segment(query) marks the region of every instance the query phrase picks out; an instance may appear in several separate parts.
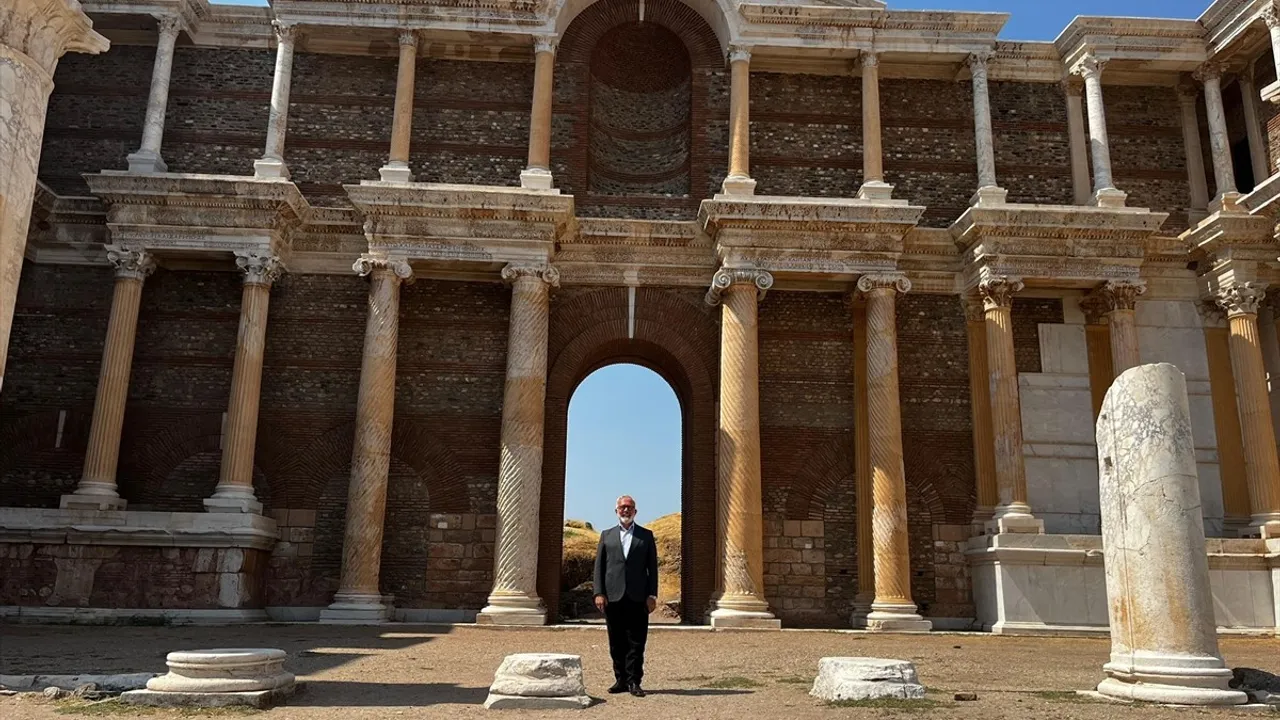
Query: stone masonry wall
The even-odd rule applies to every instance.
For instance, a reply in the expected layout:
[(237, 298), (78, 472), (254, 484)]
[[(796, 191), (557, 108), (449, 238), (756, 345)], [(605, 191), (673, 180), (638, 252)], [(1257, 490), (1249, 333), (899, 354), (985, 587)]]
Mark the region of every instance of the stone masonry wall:
[[(1144, 87), (1105, 85), (1104, 96), (1115, 186), (1128, 194), (1127, 205), (1170, 213), (1162, 231), (1175, 234), (1188, 228), (1187, 212), (1189, 190), (1184, 145), (1175, 89), (1170, 87)], [(1210, 161), (1205, 167), (1212, 187), (1212, 165)]]

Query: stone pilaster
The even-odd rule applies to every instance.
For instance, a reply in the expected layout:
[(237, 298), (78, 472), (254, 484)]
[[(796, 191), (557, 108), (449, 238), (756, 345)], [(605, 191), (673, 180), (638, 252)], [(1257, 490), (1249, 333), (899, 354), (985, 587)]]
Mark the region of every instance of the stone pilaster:
[(1103, 99), (1102, 72), (1106, 61), (1088, 54), (1072, 68), (1072, 72), (1084, 78), (1089, 124), (1090, 145), (1092, 153), (1094, 180), (1094, 193), (1090, 203), (1102, 207), (1123, 207), (1126, 195), (1114, 187), (1105, 109)]
[[(416, 32), (411, 30), (403, 30), (399, 36), (399, 59), (391, 144), (388, 163), (380, 171), (381, 180), (391, 182), (413, 182), (413, 177), (409, 165), (410, 141), (414, 102), (416, 59), (418, 36)], [(535, 58), (535, 75), (538, 73)]]
[(1257, 320), (1258, 309), (1265, 293), (1265, 286), (1246, 283), (1221, 290), (1214, 299), (1228, 314), (1230, 353), (1238, 400), (1245, 462), (1245, 472), (1251, 507), (1250, 532), (1280, 538), (1280, 471)]
[(1258, 114), (1257, 106), (1259, 95), (1253, 80), (1254, 64), (1252, 63), (1237, 77), (1249, 146), (1251, 165), (1255, 187), (1261, 184), (1270, 174), (1267, 148)]
[(867, 629), (877, 631), (929, 631), (932, 626), (917, 613), (910, 586), (910, 554), (901, 425), (896, 336), (896, 294), (910, 291), (911, 283), (901, 274), (863, 275), (858, 282), (858, 290), (867, 297), (867, 387), (873, 503), (872, 531), (874, 548), (875, 599), (867, 619)]
[(486, 606), (476, 618), (479, 623), (506, 625), (544, 625), (547, 613), (537, 593), (539, 514), (542, 471), (550, 289), (560, 283), (557, 269), (547, 265), (508, 265), (502, 272), (503, 280), (512, 285), (507, 367), (501, 434), (501, 453), (497, 500), (498, 512), (495, 557), (494, 585)]
[(721, 543), (718, 591), (711, 616), (712, 627), (780, 628), (780, 624), (769, 611), (763, 592), (763, 537), (760, 450), (758, 314), (758, 301), (774, 282), (771, 274), (755, 268), (723, 268), (716, 272), (706, 298), (709, 304), (722, 303), (720, 420), (718, 452), (717, 515)]
[(520, 173), (521, 186), (526, 189), (551, 190), (553, 178), (550, 169), (550, 152), (555, 52), (558, 40), (552, 36), (541, 36), (535, 39), (535, 60), (533, 97), (532, 101), (527, 168)]
[(0, 27), (0, 171), (0, 388), (3, 384), (12, 320), (29, 227), (30, 216), (37, 180), (37, 171), (49, 96), (53, 87), (53, 74), (59, 59), (66, 52), (100, 53), (108, 48), (107, 40), (92, 30), (92, 23), (76, 3), (29, 0), (5, 0)]
[(1178, 93), (1181, 116), (1181, 121), (1189, 186), (1190, 206), (1193, 216), (1198, 213), (1201, 220), (1207, 210), (1209, 201), (1198, 120), (1197, 103), (1199, 92), (1195, 85), (1183, 84), (1178, 86)]
[(881, 114), (879, 84), (879, 72), (880, 56), (873, 51), (864, 51), (860, 57), (862, 72), (861, 88), (864, 174), (862, 185), (859, 190), (857, 196), (864, 199), (889, 199), (893, 188), (884, 181)]
[(1066, 101), (1074, 203), (1078, 205), (1088, 205), (1092, 197), (1090, 181), (1088, 140), (1085, 129), (1083, 101), (1083, 86), (1078, 80), (1069, 79), (1063, 81), (1062, 85)]
[(1141, 364), (1138, 333), (1136, 323), (1136, 304), (1138, 297), (1146, 292), (1146, 282), (1138, 280), (1124, 281), (1108, 281), (1094, 291), (1088, 301), (1096, 304), (1109, 328), (1113, 378), (1117, 377), (1126, 370)]
[(148, 252), (107, 245), (108, 259), (115, 268), (115, 284), (82, 479), (73, 494), (61, 496), (60, 506), (64, 508), (111, 509), (124, 509), (126, 501), (119, 497), (116, 478), (123, 421), (127, 399), (141, 294), (144, 281), (155, 269), (154, 259)]
[(261, 514), (263, 505), (254, 496), (253, 473), (259, 410), (261, 381), (270, 292), (271, 286), (285, 268), (277, 256), (237, 252), (237, 264), (245, 274), (243, 286), (239, 327), (222, 453), (219, 482), (212, 497), (203, 500), (206, 510), (212, 512), (243, 512)]
[(749, 109), (751, 48), (742, 46), (731, 46), (728, 55), (731, 81), (730, 96), (730, 161), (728, 174), (722, 185), (722, 193), (729, 195), (753, 195), (756, 183), (750, 176), (750, 165), (749, 161), (750, 141)]
[(998, 499), (995, 469), (994, 448), (986, 337), (986, 322), (981, 298), (966, 295), (962, 300), (963, 309), (965, 314), (968, 344), (972, 428), (977, 501), (974, 513), (974, 523), (985, 524), (994, 514)]
[(289, 178), (289, 173), (284, 158), (284, 154), (291, 86), (293, 57), (296, 35), (296, 25), (283, 23), (277, 19), (273, 23), (273, 29), (277, 44), (277, 50), (267, 136), (263, 157), (254, 162), (255, 176), (261, 178)]
[(1222, 209), (1223, 198), (1229, 198), (1237, 193), (1235, 182), (1233, 164), (1221, 90), (1221, 79), (1222, 66), (1214, 62), (1207, 62), (1200, 66), (1194, 74), (1195, 79), (1203, 84), (1216, 186), (1216, 193), (1211, 210)]
[(867, 377), (867, 313), (865, 301), (855, 297), (852, 303), (854, 362), (853, 366), (855, 415), (854, 422), (857, 575), (857, 588), (851, 622), (854, 627), (864, 627), (875, 596), (875, 583), (872, 526), (873, 517), (872, 468), (871, 464)]
[(167, 167), (161, 157), (161, 152), (175, 43), (183, 24), (178, 16), (166, 15), (158, 18), (158, 38), (141, 146), (139, 150), (127, 157), (129, 173), (167, 173)]
[(370, 276), (370, 291), (358, 397), (350, 483), (348, 491), (340, 585), (332, 604), (322, 611), (321, 622), (380, 622), (388, 619), (388, 608), (383, 604), (379, 581), (393, 421), (398, 335), (399, 294), (402, 283), (412, 281), (414, 271), (404, 259), (364, 255), (354, 263), (353, 270), (362, 276)]
[(982, 51), (968, 55), (967, 62), (970, 67), (973, 93), (976, 151), (977, 156), (978, 190), (971, 200), (972, 205), (980, 205), (1003, 204), (1007, 197), (1007, 191), (999, 187), (997, 181), (988, 82), (988, 64), (993, 55), (992, 51)]
[(978, 287), (983, 300), (992, 413), (994, 461), (997, 490), (997, 504), (992, 520), (987, 523), (987, 532), (1043, 532), (1043, 523), (1032, 516), (1027, 497), (1019, 391), (1012, 331), (1012, 302), (1014, 294), (1023, 288), (1022, 280), (1006, 277), (992, 277), (982, 281)]

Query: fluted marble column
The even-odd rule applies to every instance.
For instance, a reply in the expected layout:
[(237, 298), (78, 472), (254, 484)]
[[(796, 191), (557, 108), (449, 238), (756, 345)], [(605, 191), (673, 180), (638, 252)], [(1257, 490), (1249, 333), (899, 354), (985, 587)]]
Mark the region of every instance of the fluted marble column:
[(82, 478), (73, 494), (61, 496), (60, 507), (107, 510), (123, 510), (127, 501), (119, 497), (116, 478), (123, 421), (127, 399), (143, 281), (155, 270), (154, 260), (148, 252), (107, 245), (108, 259), (115, 268), (115, 285)]
[[(388, 163), (380, 171), (380, 180), (390, 182), (413, 182), (413, 177), (409, 164), (410, 144), (415, 88), (416, 59), (418, 38), (417, 32), (410, 30), (403, 30), (399, 36), (399, 60), (391, 144)], [(535, 63), (535, 76), (538, 68)]]
[(1012, 532), (1043, 533), (1043, 523), (1033, 517), (1027, 499), (1019, 389), (1012, 332), (1012, 303), (1014, 294), (1023, 288), (1023, 282), (1016, 278), (998, 276), (984, 279), (977, 287), (983, 299), (992, 413), (994, 460), (997, 490), (997, 503), (992, 520), (987, 525), (988, 532)]
[(1102, 72), (1106, 62), (1091, 55), (1083, 58), (1073, 67), (1072, 72), (1084, 78), (1089, 124), (1090, 145), (1092, 152), (1094, 183), (1094, 193), (1090, 202), (1101, 207), (1123, 207), (1126, 197), (1124, 193), (1115, 188), (1113, 178), (1105, 109), (1103, 101)]
[(1008, 191), (998, 186), (994, 153), (994, 143), (988, 85), (988, 64), (994, 53), (988, 50), (970, 54), (966, 60), (971, 71), (973, 95), (978, 182), (978, 188), (970, 203), (976, 205), (1004, 204)]
[(712, 627), (780, 628), (780, 622), (769, 612), (763, 585), (763, 542), (759, 394), (758, 301), (774, 282), (771, 273), (753, 268), (723, 268), (716, 272), (706, 298), (708, 304), (722, 303), (720, 416), (717, 473), (717, 514), (721, 538), (719, 592), (711, 616)]
[(756, 183), (750, 176), (750, 124), (749, 120), (750, 70), (751, 48), (743, 46), (730, 46), (728, 56), (731, 83), (730, 92), (730, 153), (728, 174), (722, 184), (722, 193), (732, 195), (753, 195)]
[(1146, 292), (1146, 282), (1138, 280), (1108, 281), (1092, 293), (1109, 328), (1111, 354), (1113, 369), (1113, 380), (1126, 370), (1141, 364), (1138, 333), (1136, 323), (1136, 304), (1138, 297)]
[(358, 396), (350, 482), (348, 490), (340, 585), (333, 602), (321, 614), (321, 622), (380, 622), (388, 619), (388, 608), (383, 604), (380, 586), (380, 569), (394, 412), (400, 288), (403, 283), (413, 281), (413, 270), (404, 259), (364, 255), (353, 264), (356, 274), (370, 277), (367, 318)]
[(855, 296), (852, 304), (854, 359), (853, 367), (855, 416), (854, 423), (856, 531), (857, 566), (857, 589), (850, 623), (855, 627), (864, 627), (875, 596), (875, 583), (872, 528), (873, 516), (872, 469), (871, 465), (867, 375), (867, 312), (865, 300)]
[(277, 256), (237, 252), (237, 264), (245, 274), (243, 286), (239, 328), (222, 452), (219, 482), (212, 497), (203, 500), (206, 510), (212, 512), (240, 512), (261, 514), (263, 506), (256, 498), (253, 486), (253, 475), (268, 308), (271, 286), (283, 271), (283, 265)]
[(1223, 103), (1220, 81), (1222, 66), (1214, 62), (1207, 62), (1200, 66), (1194, 74), (1195, 78), (1203, 84), (1216, 186), (1216, 193), (1213, 204), (1221, 206), (1224, 197), (1237, 193), (1234, 175), (1234, 171)]
[(159, 32), (141, 146), (139, 150), (128, 156), (128, 171), (134, 173), (167, 173), (167, 167), (161, 157), (161, 152), (175, 43), (182, 26), (181, 18), (170, 14), (157, 18)]
[[(1209, 201), (1203, 155), (1198, 122), (1197, 103), (1199, 92), (1195, 85), (1183, 84), (1178, 86), (1178, 95), (1181, 114), (1181, 123), (1184, 143), (1185, 159), (1188, 173), (1190, 208), (1193, 214), (1198, 212), (1201, 220), (1207, 208)], [(1197, 218), (1193, 217), (1191, 221), (1196, 222)]]
[(521, 186), (526, 189), (551, 190), (553, 180), (550, 168), (550, 151), (553, 102), (554, 64), (557, 40), (554, 36), (540, 36), (535, 39), (535, 67), (527, 166), (520, 174)]
[(903, 456), (896, 334), (896, 294), (910, 291), (911, 284), (903, 274), (863, 275), (856, 286), (867, 298), (867, 386), (873, 503), (872, 529), (874, 550), (875, 596), (867, 622), (868, 630), (928, 632), (933, 625), (918, 614), (911, 592), (910, 555), (905, 476)]
[(66, 52), (98, 53), (107, 50), (108, 40), (92, 30), (92, 23), (77, 3), (36, 0), (4, 0), (0, 23), (0, 389), (3, 385), (12, 320), (27, 238), (49, 96), (53, 87), (53, 74), (59, 59)]
[(881, 108), (879, 86), (879, 72), (880, 56), (873, 51), (865, 51), (859, 56), (862, 69), (861, 96), (862, 108), (864, 177), (862, 185), (859, 190), (857, 196), (864, 199), (889, 199), (892, 193), (892, 186), (885, 182), (883, 163)]
[(512, 285), (507, 364), (501, 434), (501, 453), (497, 503), (498, 511), (493, 590), (476, 621), (480, 623), (507, 625), (540, 625), (546, 622), (546, 611), (537, 592), (539, 514), (542, 471), (550, 289), (559, 284), (559, 273), (550, 265), (508, 265), (502, 272), (503, 280)]
[(974, 512), (974, 523), (983, 524), (991, 518), (998, 502), (998, 497), (995, 471), (994, 448), (986, 337), (986, 325), (982, 300), (975, 296), (965, 296), (962, 300), (967, 332), (970, 384), (972, 430), (977, 501)]
[(1267, 148), (1258, 114), (1257, 106), (1259, 95), (1253, 80), (1254, 64), (1250, 63), (1238, 77), (1238, 81), (1249, 147), (1254, 186), (1260, 185), (1270, 174)]
[(297, 25), (283, 23), (277, 19), (272, 24), (277, 43), (277, 50), (267, 136), (263, 157), (254, 162), (255, 176), (261, 178), (289, 178), (289, 173), (284, 158), (284, 150), (287, 128), (291, 86), (293, 58)]
[(1272, 416), (1257, 322), (1258, 309), (1265, 292), (1265, 286), (1246, 283), (1219, 291), (1216, 302), (1227, 312), (1230, 328), (1229, 340), (1232, 369), (1236, 384), (1245, 461), (1245, 472), (1250, 498), (1251, 515), (1250, 532), (1262, 532), (1271, 537), (1280, 537), (1280, 462), (1278, 462)]
[(1078, 205), (1088, 205), (1092, 198), (1090, 180), (1088, 140), (1085, 129), (1083, 101), (1083, 86), (1076, 80), (1068, 79), (1061, 82), (1066, 100), (1074, 203)]

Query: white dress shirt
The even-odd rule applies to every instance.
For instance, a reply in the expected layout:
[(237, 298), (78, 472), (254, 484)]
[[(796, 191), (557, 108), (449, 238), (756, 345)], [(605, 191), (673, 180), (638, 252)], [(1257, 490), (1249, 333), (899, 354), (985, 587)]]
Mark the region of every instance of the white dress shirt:
[(634, 522), (629, 526), (620, 523), (620, 537), (624, 558), (627, 559), (633, 536), (634, 526)]

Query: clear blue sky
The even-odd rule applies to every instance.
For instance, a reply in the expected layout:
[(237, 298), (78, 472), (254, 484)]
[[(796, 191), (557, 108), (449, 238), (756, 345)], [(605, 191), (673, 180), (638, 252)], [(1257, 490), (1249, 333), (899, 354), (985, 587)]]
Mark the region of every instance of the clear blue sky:
[[(1053, 40), (1076, 15), (1098, 15), (1185, 18), (1196, 19), (1208, 6), (1211, 0), (1070, 0), (1063, 2), (1048, 0), (888, 0), (890, 9), (929, 9), (1006, 12), (1012, 15), (1001, 34), (1001, 38), (1013, 40)], [(266, 5), (265, 0), (210, 0), (215, 3), (258, 5)], [(811, 0), (817, 5), (823, 0)]]

